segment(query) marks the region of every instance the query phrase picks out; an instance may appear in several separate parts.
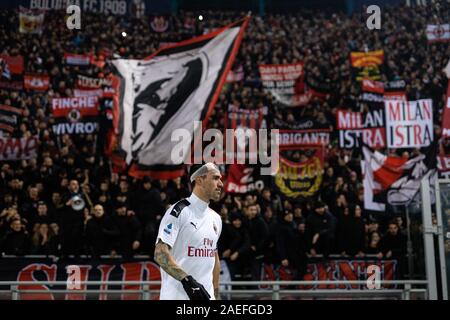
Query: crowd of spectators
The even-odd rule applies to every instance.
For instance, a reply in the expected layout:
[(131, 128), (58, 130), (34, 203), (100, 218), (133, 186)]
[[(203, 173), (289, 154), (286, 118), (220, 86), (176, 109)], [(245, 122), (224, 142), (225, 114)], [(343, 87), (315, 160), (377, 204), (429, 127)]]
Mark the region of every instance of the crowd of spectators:
[[(197, 13), (183, 12), (166, 17), (170, 22), (168, 31), (161, 33), (151, 31), (149, 18), (137, 19), (83, 13), (81, 30), (67, 30), (62, 12), (47, 13), (43, 35), (27, 35), (18, 32), (18, 11), (0, 11), (0, 51), (10, 55), (23, 54), (26, 72), (49, 74), (51, 81), (51, 89), (43, 93), (0, 89), (0, 103), (25, 109), (24, 117), (11, 135), (17, 137), (39, 135), (39, 156), (35, 159), (0, 163), (0, 251), (9, 255), (39, 254), (60, 256), (86, 254), (94, 256), (152, 254), (159, 222), (167, 207), (190, 194), (190, 187), (185, 176), (170, 181), (145, 179), (139, 180), (112, 172), (110, 160), (100, 152), (96, 135), (65, 135), (57, 137), (52, 130), (51, 101), (53, 97), (72, 96), (76, 74), (106, 76), (112, 71), (108, 64), (102, 69), (96, 66), (78, 67), (64, 65), (63, 58), (65, 52), (79, 53), (98, 52), (103, 49), (127, 58), (142, 58), (155, 51), (161, 43), (181, 41), (236, 20), (244, 14), (235, 12), (203, 12), (203, 22), (196, 19)], [(244, 80), (226, 85), (211, 116), (210, 127), (223, 128), (223, 116), (230, 103), (246, 108), (269, 106), (274, 117), (285, 120), (311, 117), (334, 127), (337, 107), (358, 108), (359, 84), (351, 79), (349, 56), (351, 51), (383, 49), (385, 53), (384, 80), (404, 79), (407, 83), (406, 92), (409, 99), (432, 98), (436, 136), (440, 135), (441, 113), (444, 103), (447, 80), (442, 70), (450, 57), (450, 46), (446, 43), (427, 44), (425, 35), (426, 23), (448, 23), (450, 10), (448, 2), (442, 2), (439, 10), (435, 6), (388, 8), (382, 10), (382, 30), (368, 30), (363, 16), (356, 13), (350, 17), (340, 13), (328, 14), (306, 10), (285, 15), (269, 14), (252, 17), (233, 67), (244, 71)], [(225, 194), (220, 203), (211, 204), (222, 217), (224, 225), (219, 245), (219, 254), (228, 264), (232, 277), (247, 272), (255, 279), (259, 279), (262, 262), (296, 268), (299, 278), (305, 271), (308, 258), (320, 255), (338, 254), (344, 257), (363, 257), (371, 253), (379, 259), (402, 258), (406, 251), (404, 217), (364, 211), (362, 181), (358, 154), (352, 150), (338, 149), (335, 137), (328, 147), (323, 183), (317, 196), (310, 199), (287, 199), (269, 187), (246, 194)], [(305, 69), (335, 86), (327, 100), (313, 100), (307, 106), (296, 108), (278, 108), (273, 97), (263, 91), (258, 70), (258, 64), (305, 62)], [(84, 198), (86, 206), (80, 210), (75, 210), (74, 200), (78, 197)]]

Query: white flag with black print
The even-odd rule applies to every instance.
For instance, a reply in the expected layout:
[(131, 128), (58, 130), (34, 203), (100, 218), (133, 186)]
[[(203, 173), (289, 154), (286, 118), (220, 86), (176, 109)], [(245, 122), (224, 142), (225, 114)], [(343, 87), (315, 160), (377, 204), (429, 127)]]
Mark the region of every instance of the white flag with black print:
[[(366, 210), (380, 211), (384, 211), (386, 203), (397, 206), (402, 205), (408, 205), (415, 198), (419, 191), (420, 187), (420, 183), (422, 179), (429, 179), (432, 186), (436, 178), (437, 158), (437, 143), (433, 142), (430, 146), (422, 149), (422, 153), (410, 159), (388, 156), (384, 155), (377, 151), (374, 151), (364, 143), (362, 147), (363, 159), (361, 166), (363, 175), (364, 197), (364, 206)], [(433, 201), (434, 195), (431, 196)]]
[(172, 178), (182, 175), (183, 161), (174, 162), (171, 157), (172, 148), (178, 143), (170, 141), (172, 132), (177, 129), (187, 129), (193, 137), (195, 121), (203, 121), (203, 129), (218, 97), (237, 52), (245, 29), (248, 23), (248, 17), (211, 33), (163, 48), (151, 56), (142, 60), (130, 59), (117, 59), (112, 62), (120, 79), (119, 107), (116, 150), (127, 164), (133, 163), (128, 173), (133, 176), (149, 175), (158, 178)]

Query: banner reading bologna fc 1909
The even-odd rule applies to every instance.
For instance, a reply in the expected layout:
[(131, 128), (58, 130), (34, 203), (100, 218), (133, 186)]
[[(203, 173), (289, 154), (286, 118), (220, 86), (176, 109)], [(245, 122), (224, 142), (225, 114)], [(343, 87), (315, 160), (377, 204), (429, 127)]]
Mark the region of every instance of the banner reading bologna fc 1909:
[[(199, 128), (198, 121), (203, 121), (203, 129), (218, 98), (239, 47), (245, 29), (249, 21), (248, 17), (214, 32), (161, 49), (146, 59), (137, 60), (129, 59), (118, 59), (113, 61), (120, 83), (118, 108), (114, 111), (115, 140), (111, 144), (113, 148), (113, 163), (132, 164), (128, 173), (137, 178), (147, 175), (157, 179), (169, 179), (181, 176), (184, 172), (183, 164), (190, 157), (189, 150), (185, 150), (184, 159), (170, 156), (180, 141), (172, 141), (172, 133), (177, 129), (183, 129), (193, 135)], [(191, 145), (187, 142), (186, 149)]]

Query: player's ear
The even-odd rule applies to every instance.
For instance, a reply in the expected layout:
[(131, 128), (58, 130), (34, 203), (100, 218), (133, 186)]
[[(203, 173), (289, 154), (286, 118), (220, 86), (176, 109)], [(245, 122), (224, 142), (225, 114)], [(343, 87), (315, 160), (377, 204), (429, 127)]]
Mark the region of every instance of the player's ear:
[(202, 182), (201, 184), (202, 177), (200, 175), (198, 178), (197, 176), (194, 180), (195, 185), (197, 185), (201, 186)]

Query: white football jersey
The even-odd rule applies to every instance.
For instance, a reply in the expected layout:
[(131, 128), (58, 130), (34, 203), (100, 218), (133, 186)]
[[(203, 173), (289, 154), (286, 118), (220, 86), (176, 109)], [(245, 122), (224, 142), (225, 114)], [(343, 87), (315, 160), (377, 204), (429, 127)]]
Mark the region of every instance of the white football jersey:
[[(192, 276), (195, 280), (203, 285), (210, 295), (212, 300), (214, 300), (213, 276), (213, 271), (218, 240), (222, 229), (222, 222), (220, 217), (216, 212), (209, 208), (207, 203), (198, 198), (193, 192), (189, 198), (181, 200), (167, 210), (161, 222), (156, 243), (160, 239), (171, 247), (171, 253), (177, 263), (187, 274)], [(161, 282), (160, 300), (188, 300), (189, 298), (183, 288), (182, 283), (168, 274), (161, 268)]]

